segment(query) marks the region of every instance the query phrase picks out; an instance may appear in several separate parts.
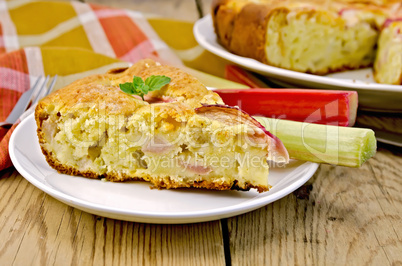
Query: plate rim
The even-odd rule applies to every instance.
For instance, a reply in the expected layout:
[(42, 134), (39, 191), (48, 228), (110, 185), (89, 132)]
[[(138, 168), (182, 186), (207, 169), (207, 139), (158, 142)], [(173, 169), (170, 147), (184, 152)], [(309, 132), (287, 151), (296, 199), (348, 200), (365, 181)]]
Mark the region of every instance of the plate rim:
[[(262, 197), (237, 204), (218, 208), (211, 210), (194, 211), (178, 213), (166, 212), (154, 212), (136, 211), (105, 206), (75, 197), (58, 190), (41, 182), (27, 171), (19, 162), (18, 156), (16, 156), (15, 149), (17, 148), (16, 139), (19, 134), (26, 128), (28, 123), (35, 119), (32, 113), (17, 126), (11, 136), (9, 144), (9, 150), (11, 161), (18, 172), (30, 183), (47, 194), (68, 205), (90, 213), (99, 215), (99, 212), (102, 212), (101, 216), (117, 219), (129, 221), (135, 221), (159, 224), (178, 224), (200, 222), (210, 221), (234, 216), (249, 212), (269, 204), (290, 194), (309, 180), (314, 174), (318, 168), (319, 164), (311, 162), (306, 162), (303, 164), (308, 164), (308, 170), (303, 176), (284, 189), (275, 192), (268, 197)], [(162, 221), (152, 221), (158, 219)], [(33, 145), (39, 145), (37, 142)], [(121, 217), (116, 218), (116, 215)]]
[[(254, 59), (240, 56), (230, 52), (219, 44), (217, 41), (214, 41), (214, 45), (212, 45), (208, 39), (202, 33), (202, 29), (207, 28), (212, 31), (212, 18), (210, 13), (195, 22), (193, 29), (194, 36), (199, 45), (210, 52), (222, 58), (242, 66), (259, 71), (284, 77), (288, 77), (290, 76), (294, 79), (310, 82), (317, 84), (324, 84), (330, 86), (338, 86), (345, 89), (362, 90), (377, 92), (393, 92), (402, 93), (402, 85), (394, 85), (375, 83), (367, 83), (363, 81), (359, 81), (362, 83), (354, 83), (346, 80), (323, 76), (299, 72), (264, 64)], [(376, 89), (374, 86), (381, 87)], [(218, 44), (219, 48), (214, 46)]]

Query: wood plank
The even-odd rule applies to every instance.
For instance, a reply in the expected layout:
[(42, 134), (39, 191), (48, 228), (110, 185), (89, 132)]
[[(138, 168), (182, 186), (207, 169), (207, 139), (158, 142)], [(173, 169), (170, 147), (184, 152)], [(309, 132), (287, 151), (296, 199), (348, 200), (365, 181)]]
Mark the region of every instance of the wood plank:
[(0, 181), (0, 237), (0, 261), (10, 264), (21, 265), (85, 265), (89, 264), (98, 265), (224, 265), (225, 261), (220, 221), (186, 225), (156, 225), (128, 222), (99, 217), (89, 214), (68, 206), (52, 198), (30, 184), (15, 171), (8, 170), (1, 173), (3, 177)]
[(366, 264), (381, 265), (391, 265), (402, 263), (402, 192), (402, 158), (399, 152), (394, 153), (381, 148), (377, 154), (359, 169), (322, 165), (312, 179), (300, 189), (286, 197), (254, 212), (228, 219), (228, 226), (230, 241), (231, 258), (233, 265), (275, 265), (280, 264), (315, 265), (362, 265)]

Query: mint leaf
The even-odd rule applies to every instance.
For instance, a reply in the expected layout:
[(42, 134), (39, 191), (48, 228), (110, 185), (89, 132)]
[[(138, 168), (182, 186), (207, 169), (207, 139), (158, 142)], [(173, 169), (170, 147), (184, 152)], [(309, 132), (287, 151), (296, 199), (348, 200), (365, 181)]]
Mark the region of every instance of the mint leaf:
[(145, 84), (142, 78), (137, 76), (134, 76), (133, 79), (133, 83), (132, 83), (135, 92), (133, 94), (139, 95), (144, 101), (144, 96), (147, 92), (145, 85)]
[(158, 76), (152, 75), (145, 80), (145, 83), (141, 77), (135, 76), (133, 77), (133, 81), (131, 84), (130, 82), (122, 84), (119, 84), (120, 89), (124, 92), (128, 94), (133, 95), (134, 94), (140, 96), (144, 101), (144, 94), (145, 96), (148, 92), (158, 90), (169, 83), (172, 80), (168, 77), (164, 76)]
[(124, 92), (128, 94), (134, 94), (135, 90), (134, 91), (133, 83), (127, 82), (128, 83), (120, 84), (119, 85), (120, 89)]
[(133, 83), (132, 83), (134, 87), (136, 90), (140, 90), (145, 84), (142, 78), (137, 76), (134, 76), (133, 79)]
[(145, 83), (148, 87), (149, 85), (149, 91), (159, 90), (160, 89), (171, 82), (171, 78), (168, 77), (163, 75), (164, 76), (158, 76), (152, 75), (145, 80)]

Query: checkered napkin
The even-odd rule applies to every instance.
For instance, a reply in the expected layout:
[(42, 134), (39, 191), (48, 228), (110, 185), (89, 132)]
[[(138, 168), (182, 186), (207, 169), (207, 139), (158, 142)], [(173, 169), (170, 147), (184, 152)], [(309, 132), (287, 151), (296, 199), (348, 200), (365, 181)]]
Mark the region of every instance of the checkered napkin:
[[(153, 58), (162, 62), (181, 66), (182, 62), (176, 54), (186, 50), (196, 48), (196, 44), (191, 33), (191, 22), (180, 28), (173, 22), (154, 19), (149, 21), (140, 13), (132, 11), (112, 8), (91, 4), (86, 4), (75, 1), (71, 2), (33, 2), (16, 0), (12, 1), (0, 0), (0, 122), (4, 121), (21, 95), (32, 86), (37, 77), (48, 75), (60, 75), (55, 86), (59, 88), (80, 77), (95, 73), (103, 73), (108, 69), (118, 66), (123, 61), (132, 63), (143, 58)], [(9, 129), (0, 128), (0, 170), (12, 166), (8, 153), (8, 143), (12, 132), (16, 125)], [(170, 49), (154, 30), (159, 31), (174, 48)], [(194, 65), (201, 64), (194, 58), (183, 58)], [(187, 34), (188, 38), (180, 44), (181, 37), (183, 33)], [(168, 26), (172, 34), (165, 35)]]

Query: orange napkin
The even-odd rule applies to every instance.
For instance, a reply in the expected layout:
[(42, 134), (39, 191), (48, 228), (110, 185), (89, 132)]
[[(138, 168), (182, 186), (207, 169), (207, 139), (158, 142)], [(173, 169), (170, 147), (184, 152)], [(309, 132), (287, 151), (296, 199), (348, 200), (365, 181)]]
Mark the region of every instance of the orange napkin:
[[(77, 2), (47, 2), (43, 1), (33, 2), (3, 1), (0, 6), (0, 121), (4, 121), (13, 108), (21, 94), (30, 88), (38, 76), (59, 74), (58, 83), (59, 87), (68, 81), (76, 79), (78, 74), (87, 75), (92, 72), (105, 72), (105, 69), (113, 67), (121, 61), (132, 62), (145, 58), (153, 58), (161, 62), (177, 65), (182, 65), (181, 61), (158, 36), (143, 15), (137, 12)], [(10, 129), (0, 128), (0, 171), (12, 165), (8, 152), (8, 145), (11, 134), (16, 125)]]

